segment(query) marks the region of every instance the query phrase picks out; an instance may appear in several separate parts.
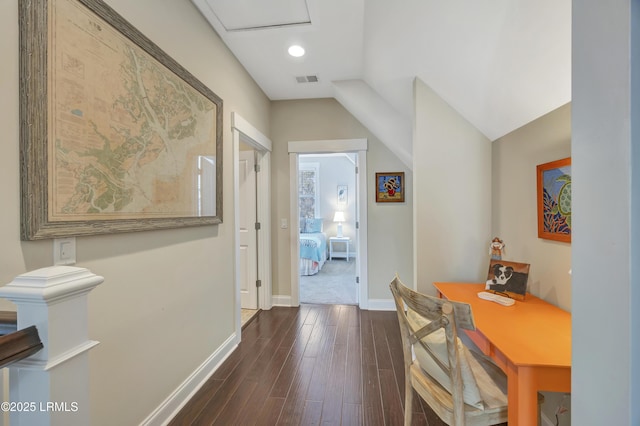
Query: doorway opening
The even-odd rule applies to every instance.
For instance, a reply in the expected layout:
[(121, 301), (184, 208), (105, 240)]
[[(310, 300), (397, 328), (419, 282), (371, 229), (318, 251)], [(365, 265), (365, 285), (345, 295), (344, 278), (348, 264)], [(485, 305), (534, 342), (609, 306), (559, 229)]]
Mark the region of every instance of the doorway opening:
[(356, 223), (357, 213), (356, 173), (357, 153), (331, 153), (327, 154), (300, 154), (298, 158), (298, 208), (300, 228), (299, 241), (300, 303), (337, 304), (358, 304), (357, 277), (356, 271), (357, 243)]
[(356, 304), (363, 309), (368, 309), (367, 262), (366, 168), (367, 139), (353, 139), (349, 140), (336, 140), (289, 142), (290, 164), (291, 274), (291, 305), (296, 307), (300, 303)]

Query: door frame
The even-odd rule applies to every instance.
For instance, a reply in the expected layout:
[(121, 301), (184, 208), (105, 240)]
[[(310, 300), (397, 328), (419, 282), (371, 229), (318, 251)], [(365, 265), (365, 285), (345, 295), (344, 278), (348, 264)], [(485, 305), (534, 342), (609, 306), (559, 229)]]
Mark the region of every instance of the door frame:
[(263, 134), (236, 112), (231, 112), (233, 182), (234, 218), (234, 258), (235, 312), (236, 333), (239, 339), (241, 328), (240, 271), (239, 234), (239, 163), (240, 141), (252, 147), (256, 153), (256, 164), (259, 168), (256, 181), (257, 201), (257, 214), (256, 219), (261, 225), (258, 235), (258, 278), (262, 284), (258, 291), (258, 308), (267, 310), (272, 308), (271, 252), (270, 248), (271, 244), (271, 188), (270, 179), (272, 142)]
[(359, 226), (356, 247), (357, 252), (356, 262), (357, 266), (356, 274), (359, 278), (359, 308), (368, 309), (367, 243), (367, 179), (366, 156), (368, 142), (366, 138), (354, 139), (321, 140), (307, 141), (292, 141), (288, 143), (290, 183), (290, 236), (291, 264), (290, 272), (291, 288), (291, 306), (299, 306), (299, 288), (300, 284), (299, 269), (299, 232), (298, 195), (298, 158), (300, 154), (354, 153), (358, 153), (358, 173), (356, 177), (358, 189), (358, 218)]
[[(257, 221), (257, 192), (256, 151), (244, 143), (244, 137), (240, 137), (241, 149), (239, 153), (239, 164), (244, 165), (239, 167), (240, 186), (238, 191), (239, 205), (239, 217), (244, 219), (236, 223), (236, 227), (239, 231), (239, 244), (241, 257), (239, 258), (240, 270), (239, 269), (241, 309), (258, 309), (258, 289), (256, 285), (258, 278), (258, 251), (257, 246), (259, 230), (254, 228)], [(242, 211), (244, 207), (251, 211)], [(242, 150), (243, 145), (248, 150)], [(246, 243), (245, 250), (241, 249)], [(246, 293), (242, 292), (245, 286)]]

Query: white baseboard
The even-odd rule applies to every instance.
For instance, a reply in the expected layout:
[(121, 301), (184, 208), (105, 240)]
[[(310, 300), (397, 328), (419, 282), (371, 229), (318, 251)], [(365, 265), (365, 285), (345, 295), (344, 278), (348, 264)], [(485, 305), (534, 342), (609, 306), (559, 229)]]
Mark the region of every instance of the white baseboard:
[(369, 299), (368, 306), (368, 310), (383, 311), (396, 311), (395, 303), (393, 299)]
[(144, 420), (139, 425), (144, 426), (167, 425), (171, 420), (187, 403), (204, 384), (238, 345), (237, 335), (234, 333), (170, 395)]
[(272, 306), (291, 307), (291, 296), (285, 295), (272, 295)]

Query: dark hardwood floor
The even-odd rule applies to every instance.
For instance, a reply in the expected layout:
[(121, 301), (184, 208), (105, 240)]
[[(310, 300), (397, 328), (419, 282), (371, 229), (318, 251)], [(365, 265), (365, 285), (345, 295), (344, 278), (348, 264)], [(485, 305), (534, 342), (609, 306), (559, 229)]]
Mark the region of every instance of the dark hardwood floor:
[[(404, 381), (401, 345), (396, 312), (362, 311), (356, 306), (332, 305), (303, 305), (299, 308), (276, 308), (261, 312), (242, 330), (242, 342), (200, 390), (172, 421), (171, 425), (403, 425)], [(431, 410), (414, 394), (414, 406), (413, 424), (439, 426), (443, 424)]]

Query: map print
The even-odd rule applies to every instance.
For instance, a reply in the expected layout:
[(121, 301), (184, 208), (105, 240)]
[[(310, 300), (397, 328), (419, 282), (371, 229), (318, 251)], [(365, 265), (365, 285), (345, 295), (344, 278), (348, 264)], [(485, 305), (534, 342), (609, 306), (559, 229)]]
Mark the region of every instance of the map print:
[(215, 215), (216, 104), (108, 24), (75, 1), (55, 0), (55, 7), (50, 8), (52, 38), (50, 57), (51, 65), (49, 106), (50, 140), (48, 157), (49, 175), (49, 221), (59, 221), (208, 216)]

